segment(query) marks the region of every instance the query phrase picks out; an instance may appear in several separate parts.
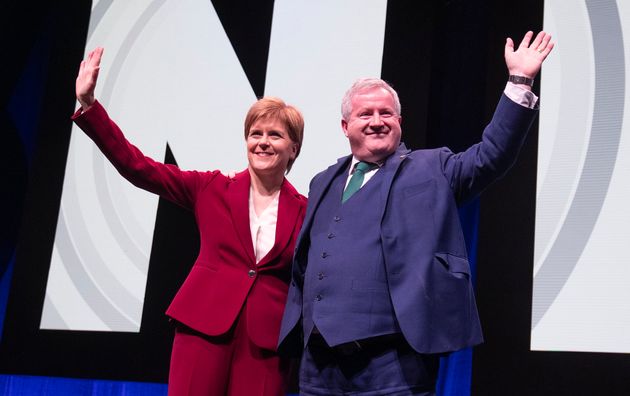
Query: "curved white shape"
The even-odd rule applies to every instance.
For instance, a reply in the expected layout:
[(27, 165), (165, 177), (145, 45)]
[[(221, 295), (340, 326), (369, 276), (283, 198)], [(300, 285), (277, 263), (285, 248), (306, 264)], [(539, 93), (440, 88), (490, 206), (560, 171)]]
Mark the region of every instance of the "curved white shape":
[[(159, 161), (163, 160), (168, 142), (180, 167), (187, 169), (206, 169), (239, 170), (247, 167), (242, 127), (245, 114), (256, 98), (211, 2), (206, 0), (139, 0), (131, 2), (114, 2), (102, 0), (94, 3), (87, 47), (105, 46), (96, 95), (126, 134), (127, 138), (147, 155)], [(46, 329), (87, 330), (138, 332), (140, 325), (158, 198), (133, 186), (121, 178), (89, 139), (75, 127), (72, 132), (54, 248), (40, 328)], [(291, 180), (304, 195), (312, 175), (349, 150), (339, 126), (339, 105), (344, 90), (354, 78), (365, 74), (379, 76), (385, 24), (386, 0), (377, 0), (366, 9), (360, 1), (334, 2), (330, 0), (317, 2), (279, 0), (275, 2), (265, 94), (282, 97), (303, 110), (307, 122), (305, 146), (290, 175)], [(357, 9), (362, 9), (361, 19), (354, 17)], [(314, 72), (326, 70), (326, 78)]]

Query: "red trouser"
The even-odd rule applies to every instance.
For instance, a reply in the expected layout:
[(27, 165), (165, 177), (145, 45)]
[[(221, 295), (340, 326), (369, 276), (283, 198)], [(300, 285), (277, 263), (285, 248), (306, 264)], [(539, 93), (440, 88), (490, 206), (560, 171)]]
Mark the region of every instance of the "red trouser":
[(260, 395), (277, 396), (286, 394), (289, 372), (289, 361), (278, 356), (275, 352), (260, 348), (252, 343), (247, 333), (246, 313), (244, 308), (235, 325), (226, 335), (215, 337), (207, 336), (181, 325), (177, 327), (173, 343), (170, 367), (168, 392), (168, 396), (256, 396)]

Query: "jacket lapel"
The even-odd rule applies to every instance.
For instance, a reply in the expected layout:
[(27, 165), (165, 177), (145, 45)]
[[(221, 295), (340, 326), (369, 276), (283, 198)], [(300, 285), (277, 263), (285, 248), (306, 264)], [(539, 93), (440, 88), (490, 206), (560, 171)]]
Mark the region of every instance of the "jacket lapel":
[(290, 240), (297, 222), (297, 219), (301, 212), (303, 206), (300, 199), (297, 190), (285, 179), (280, 190), (276, 228), (275, 241), (271, 250), (261, 260), (258, 264), (259, 267), (264, 265), (272, 261), (283, 252)]
[(383, 173), (383, 179), (381, 187), (381, 197), (383, 204), (383, 211), (386, 208), (389, 195), (394, 178), (401, 164), (407, 157), (412, 150), (407, 149), (403, 142), (401, 143), (397, 149), (386, 161), (383, 167), (378, 171)]
[(245, 252), (252, 265), (255, 265), (255, 258), (253, 244), (251, 237), (249, 213), (249, 201), (250, 179), (249, 171), (246, 170), (236, 175), (234, 180), (228, 185), (228, 203), (235, 230)]
[(308, 204), (303, 226), (298, 239), (298, 244), (304, 238), (304, 234), (310, 232), (310, 228), (312, 223), (313, 217), (315, 210), (319, 205), (325, 193), (334, 179), (336, 175), (344, 170), (349, 166), (352, 157), (351, 155), (338, 159), (337, 163), (333, 165), (317, 176), (316, 175), (317, 180), (313, 180), (311, 183), (308, 199)]
[(305, 258), (306, 250), (308, 247), (308, 238), (312, 224), (315, 211), (332, 182), (337, 175), (347, 169), (350, 163), (352, 156), (350, 155), (339, 159), (336, 163), (318, 175), (311, 181), (306, 212), (303, 224), (298, 237), (295, 250), (293, 271), (295, 276), (298, 272), (303, 274), (305, 271), (306, 260), (300, 258)]

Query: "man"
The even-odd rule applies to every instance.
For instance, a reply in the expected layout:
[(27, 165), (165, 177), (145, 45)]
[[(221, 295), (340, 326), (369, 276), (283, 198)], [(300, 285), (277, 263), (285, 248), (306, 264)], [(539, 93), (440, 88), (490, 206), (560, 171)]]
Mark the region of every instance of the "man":
[(400, 104), (396, 92), (384, 81), (377, 79), (358, 80), (345, 95), (342, 105), (342, 128), (349, 141), (352, 154), (313, 178), (303, 227), (297, 241), (290, 289), (280, 335), (279, 352), (302, 354), (299, 389), (303, 395), (331, 395), (434, 394), (439, 355), (481, 343), (482, 336), (471, 283), (466, 249), (456, 206), (475, 196), (509, 169), (514, 162), (536, 113), (537, 98), (530, 90), (543, 61), (553, 48), (549, 35), (541, 31), (532, 42), (533, 32), (528, 32), (515, 52), (512, 40), (508, 38), (505, 47), (505, 58), (510, 78), (493, 118), (485, 130), (481, 142), (458, 154), (442, 149), (410, 151), (401, 142)]

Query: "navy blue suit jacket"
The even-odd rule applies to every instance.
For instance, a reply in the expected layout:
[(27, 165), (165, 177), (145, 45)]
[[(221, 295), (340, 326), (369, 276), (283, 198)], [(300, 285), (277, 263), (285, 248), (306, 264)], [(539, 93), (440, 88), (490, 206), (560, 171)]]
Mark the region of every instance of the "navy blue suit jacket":
[[(401, 331), (411, 346), (419, 353), (445, 353), (477, 344), (483, 340), (471, 282), (466, 247), (458, 215), (458, 205), (477, 195), (493, 181), (505, 174), (515, 161), (537, 111), (518, 105), (503, 95), (491, 121), (484, 131), (481, 142), (460, 153), (454, 153), (445, 148), (411, 151), (402, 144), (387, 160), (379, 172), (384, 172), (380, 198), (387, 203), (381, 216), (381, 239), (390, 295)], [(299, 354), (303, 346), (301, 334), (302, 289), (308, 254), (310, 229), (319, 204), (330, 183), (339, 172), (347, 171), (351, 159), (349, 155), (314, 177), (311, 182), (307, 209), (303, 226), (297, 240), (290, 287), (280, 332), (279, 352), (293, 355)], [(349, 324), (338, 318), (340, 333)]]

